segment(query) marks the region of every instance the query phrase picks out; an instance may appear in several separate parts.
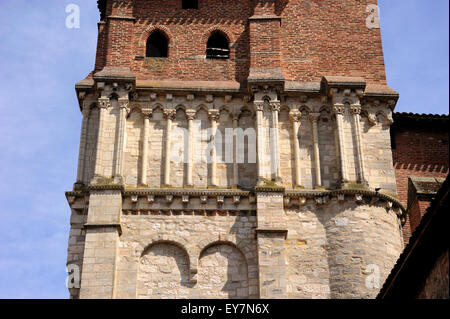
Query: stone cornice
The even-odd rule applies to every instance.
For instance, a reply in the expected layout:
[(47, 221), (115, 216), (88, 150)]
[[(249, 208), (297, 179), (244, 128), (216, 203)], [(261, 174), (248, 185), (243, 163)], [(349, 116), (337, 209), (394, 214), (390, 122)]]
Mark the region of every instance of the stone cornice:
[(159, 195), (163, 196), (168, 195), (180, 196), (184, 195), (193, 196), (240, 196), (244, 197), (252, 195), (251, 191), (231, 190), (222, 190), (218, 189), (212, 190), (206, 190), (184, 189), (127, 189), (122, 193), (126, 196), (130, 196), (135, 195), (140, 196), (153, 195), (157, 196)]
[(284, 195), (291, 198), (305, 198), (310, 199), (318, 197), (330, 196), (331, 197), (341, 195), (359, 195), (369, 197), (376, 197), (382, 200), (393, 203), (397, 207), (404, 213), (406, 212), (406, 209), (400, 201), (396, 198), (392, 196), (387, 194), (366, 189), (340, 189), (336, 190), (287, 190)]

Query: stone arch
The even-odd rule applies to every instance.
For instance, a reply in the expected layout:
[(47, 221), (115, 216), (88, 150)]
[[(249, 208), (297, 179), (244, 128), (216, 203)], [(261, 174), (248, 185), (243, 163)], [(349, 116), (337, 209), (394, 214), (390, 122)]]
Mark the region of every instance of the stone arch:
[(128, 120), (133, 112), (138, 112), (142, 114), (143, 114), (142, 107), (143, 106), (138, 103), (133, 103), (131, 106), (131, 107), (128, 113), (127, 114), (127, 118)]
[(204, 104), (199, 104), (195, 109), (197, 115), (201, 110), (204, 110), (208, 115), (209, 110), (207, 106)]
[(238, 116), (239, 118), (243, 116), (249, 116), (249, 117), (253, 118), (255, 114), (254, 110), (246, 105), (245, 105), (239, 110), (238, 111)]
[(183, 246), (176, 242), (168, 240), (163, 240), (152, 243), (144, 250), (139, 259), (137, 285), (137, 298), (145, 298), (156, 299), (165, 298), (186, 298), (189, 296), (190, 278), (189, 256), (186, 250)]
[(232, 112), (230, 107), (228, 105), (224, 105), (220, 107), (219, 110), (220, 113), (225, 112), (226, 112), (231, 116), (232, 116)]
[(186, 252), (189, 260), (189, 267), (192, 280), (192, 274), (197, 274), (198, 257), (198, 253), (196, 248), (190, 243), (186, 240), (182, 238), (168, 235), (155, 235), (149, 240), (143, 243), (141, 242), (136, 250), (136, 254), (142, 257), (146, 250), (153, 245), (159, 243), (170, 243), (179, 247)]
[(152, 112), (154, 112), (159, 109), (163, 112), (164, 112), (164, 106), (160, 103), (155, 103), (152, 107)]
[(178, 104), (175, 108), (176, 112), (180, 111), (178, 110), (184, 110), (182, 111), (186, 112), (186, 106), (185, 106), (182, 104)]
[(301, 105), (299, 108), (299, 109), (303, 116), (304, 115), (308, 115), (308, 114), (313, 112), (313, 110), (309, 107), (306, 105)]
[(202, 297), (209, 298), (249, 298), (249, 292), (248, 264), (246, 256), (238, 246), (231, 242), (227, 241), (218, 241), (207, 244), (201, 251), (199, 257), (198, 289), (201, 291)]

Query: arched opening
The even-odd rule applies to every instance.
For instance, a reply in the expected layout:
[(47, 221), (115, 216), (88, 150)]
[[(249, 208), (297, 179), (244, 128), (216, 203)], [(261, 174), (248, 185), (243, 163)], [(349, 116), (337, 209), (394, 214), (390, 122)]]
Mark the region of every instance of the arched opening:
[(182, 9), (198, 9), (198, 0), (182, 0)]
[(146, 57), (153, 57), (164, 58), (168, 57), (168, 40), (166, 36), (160, 31), (156, 29), (149, 37), (147, 41), (146, 48)]
[(223, 32), (218, 31), (214, 31), (209, 38), (207, 44), (206, 57), (213, 59), (228, 59), (230, 56), (229, 42), (226, 36)]

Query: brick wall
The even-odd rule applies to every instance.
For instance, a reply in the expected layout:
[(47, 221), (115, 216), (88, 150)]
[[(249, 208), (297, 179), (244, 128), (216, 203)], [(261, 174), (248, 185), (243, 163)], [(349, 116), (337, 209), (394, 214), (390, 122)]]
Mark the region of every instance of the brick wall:
[[(250, 59), (253, 65), (267, 67), (264, 61), (271, 61), (282, 67), (285, 79), (291, 81), (319, 81), (324, 74), (364, 77), (369, 83), (386, 84), (384, 60), (379, 29), (367, 29), (366, 24), (366, 7), (370, 4), (377, 4), (376, 0), (318, 0), (264, 1), (242, 0), (238, 1), (200, 0), (198, 10), (181, 10), (181, 0), (154, 1), (134, 0), (119, 1), (107, 0), (106, 20), (100, 23), (97, 55), (95, 71), (99, 71), (105, 66), (131, 66), (131, 70), (142, 80), (161, 80), (165, 79), (215, 81), (231, 80), (244, 83), (249, 75)], [(206, 43), (211, 32), (217, 29), (223, 31), (229, 39), (231, 46), (230, 60), (215, 60), (205, 59)], [(151, 32), (156, 29), (162, 30), (169, 39), (169, 58), (144, 58), (146, 41)], [(249, 23), (249, 17), (271, 16), (282, 18), (264, 19)], [(252, 55), (250, 48), (264, 54)]]
[[(444, 123), (448, 123), (448, 116), (446, 122), (444, 118), (437, 116), (434, 121), (427, 116), (401, 114), (397, 114), (395, 118), (395, 122), (391, 129), (393, 151), (393, 158), (397, 184), (397, 192), (400, 200), (405, 207), (407, 207), (408, 193), (408, 178), (412, 176), (417, 177), (434, 177), (445, 178), (449, 172), (449, 157), (448, 130)], [(410, 220), (408, 218), (404, 228), (404, 238), (406, 244), (411, 234)], [(425, 210), (423, 206), (429, 206), (425, 203), (422, 203), (422, 215)], [(419, 224), (415, 220), (414, 225)]]

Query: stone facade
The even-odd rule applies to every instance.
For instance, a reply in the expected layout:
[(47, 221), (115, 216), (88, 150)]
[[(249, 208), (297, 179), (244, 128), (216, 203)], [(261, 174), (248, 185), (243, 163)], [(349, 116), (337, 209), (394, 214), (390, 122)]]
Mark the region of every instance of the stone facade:
[[(96, 71), (76, 86), (83, 118), (77, 181), (73, 191), (66, 193), (72, 212), (68, 264), (78, 266), (81, 271), (81, 286), (69, 289), (72, 298), (374, 298), (402, 249), (402, 226), (404, 207), (397, 199), (389, 131), (398, 94), (384, 85), (384, 72), (369, 73), (381, 67), (382, 53), (375, 54), (380, 61), (372, 64), (356, 59), (351, 62), (359, 67), (338, 67), (336, 72), (323, 73), (316, 63), (310, 69), (315, 75), (305, 79), (295, 75), (303, 69), (291, 58), (292, 52), (283, 43), (289, 40), (288, 31), (297, 26), (290, 20), (294, 13), (318, 12), (314, 1), (305, 1), (311, 5), (302, 9), (297, 1), (240, 1), (238, 6), (226, 10), (238, 10), (240, 18), (227, 29), (227, 23), (206, 28), (205, 33), (219, 28), (229, 35), (231, 50), (230, 60), (210, 60), (198, 57), (189, 62), (182, 57), (188, 50), (182, 45), (184, 30), (189, 37), (205, 27), (176, 26), (159, 20), (176, 1), (167, 1), (154, 16), (156, 20), (143, 28), (140, 16), (153, 5), (151, 1), (100, 1), (104, 18), (99, 25), (99, 44)], [(157, 27), (170, 35), (169, 57), (160, 61), (160, 67), (138, 54), (149, 34)], [(213, 1), (209, 10), (205, 1), (200, 1), (199, 16), (220, 5)], [(363, 9), (359, 1), (349, 1), (349, 14)], [(282, 41), (265, 42), (267, 34)], [(372, 37), (379, 39), (379, 31), (368, 31)], [(125, 33), (134, 38), (131, 42), (123, 40)], [(364, 34), (363, 24), (354, 29)], [(236, 72), (237, 82), (228, 79)], [(363, 70), (354, 74), (347, 69)], [(176, 81), (163, 81), (168, 76)]]

